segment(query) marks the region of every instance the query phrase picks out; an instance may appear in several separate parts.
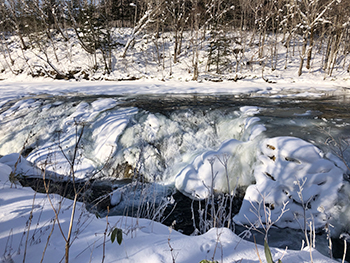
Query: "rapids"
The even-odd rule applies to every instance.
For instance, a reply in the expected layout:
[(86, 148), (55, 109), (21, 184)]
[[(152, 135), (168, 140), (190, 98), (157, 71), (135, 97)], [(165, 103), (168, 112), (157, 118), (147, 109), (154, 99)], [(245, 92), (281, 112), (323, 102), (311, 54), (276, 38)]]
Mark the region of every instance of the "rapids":
[[(17, 152), (36, 167), (29, 169), (17, 163), (17, 173), (40, 177), (43, 170), (50, 171), (50, 176), (64, 180), (69, 176), (73, 157), (75, 177), (82, 179), (92, 177), (102, 179), (128, 180), (136, 175), (144, 181), (157, 184), (155, 197), (161, 199), (174, 187), (185, 195), (197, 200), (208, 198), (212, 189), (216, 192), (234, 192), (239, 187), (248, 187), (241, 210), (234, 218), (237, 223), (246, 224), (257, 219), (257, 215), (261, 215), (261, 221), (266, 223), (261, 202), (261, 196), (273, 211), (271, 219), (276, 220), (284, 204), (289, 202), (288, 211), (279, 223), (281, 227), (301, 228), (304, 221), (299, 216), (307, 206), (308, 217), (313, 217), (317, 228), (321, 228), (330, 220), (335, 226), (336, 235), (350, 230), (349, 202), (350, 198), (349, 173), (346, 166), (350, 156), (347, 148), (350, 129), (350, 113), (348, 109), (348, 98), (323, 97), (310, 99), (306, 98), (276, 98), (223, 95), (179, 95), (91, 96), (76, 94), (53, 96), (42, 94), (2, 102), (0, 110), (0, 155), (5, 156)], [(123, 191), (117, 189), (111, 196), (112, 203), (119, 204), (125, 195), (131, 194), (124, 186)], [(253, 204), (256, 214), (248, 215)], [(299, 191), (305, 196), (300, 198)]]

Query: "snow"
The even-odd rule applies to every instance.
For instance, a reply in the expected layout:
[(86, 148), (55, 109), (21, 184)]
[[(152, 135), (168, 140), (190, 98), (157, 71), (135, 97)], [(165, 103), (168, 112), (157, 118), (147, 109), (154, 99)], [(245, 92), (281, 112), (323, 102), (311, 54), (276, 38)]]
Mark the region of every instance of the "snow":
[[(221, 165), (219, 161), (215, 161), (218, 158), (232, 155), (240, 143), (239, 141), (233, 139), (224, 143), (218, 151), (210, 151), (196, 157), (192, 163), (186, 167), (176, 176), (175, 183), (176, 188), (182, 192), (194, 198), (202, 200), (209, 197), (211, 193), (211, 188), (220, 192), (227, 192), (228, 190), (224, 165)], [(215, 160), (212, 165), (211, 160)], [(231, 181), (229, 185), (234, 185)], [(214, 170), (212, 172), (211, 164)], [(230, 178), (230, 181), (235, 178)]]
[[(217, 151), (207, 151), (195, 157), (193, 161), (186, 166), (180, 173), (176, 175), (175, 182), (176, 188), (185, 194), (201, 201), (211, 195), (211, 187), (214, 191), (223, 192), (228, 192), (228, 189), (232, 190), (239, 185), (249, 185), (253, 180), (252, 176), (255, 159), (251, 157), (255, 155), (257, 142), (261, 133), (265, 130), (264, 126), (258, 123), (260, 119), (253, 116), (259, 112), (259, 108), (251, 106), (242, 106), (239, 113), (242, 118), (232, 126), (236, 128), (241, 126), (241, 130), (236, 134), (246, 134), (240, 138), (241, 141), (234, 139), (230, 139), (223, 142)], [(232, 130), (230, 126), (228, 130), (227, 127), (222, 128), (226, 131)], [(224, 171), (227, 164), (228, 172)]]
[(0, 162), (7, 165), (7, 166), (11, 167), (11, 171), (14, 171), (16, 166), (16, 173), (21, 174), (34, 176), (32, 177), (41, 177), (42, 173), (42, 171), (33, 165), (19, 154), (17, 153), (13, 153), (11, 154), (10, 154), (0, 158)]
[[(172, 262), (173, 258), (178, 262), (190, 263), (212, 258), (224, 262), (258, 262), (258, 256), (254, 244), (241, 239), (229, 230), (225, 228), (214, 228), (201, 236), (187, 236), (177, 232), (159, 223), (148, 220), (117, 216), (105, 218), (98, 218), (87, 212), (82, 204), (77, 203), (76, 219), (73, 230), (74, 235), (72, 244), (70, 248), (70, 262), (101, 262), (104, 255), (104, 262)], [(0, 233), (0, 246), (2, 250), (2, 262), (9, 262), (39, 262), (43, 257), (43, 262), (60, 262), (64, 257), (64, 239), (55, 220), (55, 215), (46, 194), (35, 193), (31, 188), (24, 188), (19, 185), (12, 185), (8, 178), (12, 168), (0, 162), (0, 180), (1, 186), (0, 197), (1, 203), (0, 222), (1, 226)], [(51, 193), (50, 198), (54, 207), (60, 211), (58, 217), (62, 231), (66, 236), (70, 217), (72, 201)], [(282, 258), (286, 262), (309, 262), (310, 256), (308, 248), (298, 251), (270, 248), (274, 259)], [(123, 230), (123, 239), (121, 244), (111, 243), (109, 233), (111, 227), (117, 227)], [(313, 259), (315, 263), (332, 262), (329, 258), (322, 256), (319, 252), (312, 250)], [(263, 258), (264, 248), (258, 244), (259, 255)], [(108, 225), (107, 236), (105, 236), (105, 230)]]
[(23, 78), (23, 80), (11, 79), (1, 81), (1, 87), (0, 94), (2, 99), (6, 99), (20, 97), (26, 94), (48, 94), (55, 95), (80, 93), (84, 94), (93, 95), (102, 94), (106, 95), (127, 94), (164, 94), (168, 93), (179, 94), (204, 93), (205, 94), (234, 94), (232, 95), (256, 93), (262, 95), (268, 95), (278, 98), (286, 96), (304, 96), (308, 97), (317, 96), (317, 97), (329, 94), (343, 93), (342, 87), (348, 87), (348, 81), (344, 80), (331, 81), (327, 80), (319, 84), (319, 77), (307, 75), (309, 77), (298, 81), (294, 79), (290, 81), (287, 77), (279, 80), (278, 85), (272, 83), (268, 83), (260, 79), (243, 79), (239, 83), (230, 81), (224, 81), (220, 83), (208, 82), (201, 83), (189, 81), (187, 82), (170, 80), (165, 82), (149, 79), (142, 80), (117, 82), (105, 81), (96, 82), (83, 80), (78, 83), (75, 81), (65, 81), (41, 79), (43, 80)]
[[(311, 218), (316, 228), (324, 226), (328, 215), (334, 217), (337, 212), (335, 207), (338, 200), (338, 193), (343, 184), (343, 174), (347, 171), (337, 166), (337, 164), (328, 159), (324, 158), (323, 153), (313, 145), (297, 138), (291, 137), (278, 137), (263, 140), (260, 145), (260, 154), (258, 158), (260, 162), (255, 168), (254, 173), (256, 184), (250, 185), (247, 190), (240, 212), (233, 218), (237, 223), (246, 224), (253, 223), (257, 221), (256, 215), (249, 212), (253, 207), (257, 208), (257, 214), (261, 215), (261, 222), (265, 223), (269, 220), (264, 213), (263, 202), (272, 206), (271, 217), (272, 222), (277, 221), (281, 213), (284, 204), (288, 203), (286, 211), (280, 221), (276, 222), (277, 226), (284, 228), (288, 227), (297, 229), (301, 227), (304, 228), (304, 206), (306, 211), (306, 217)], [(327, 215), (323, 212), (319, 210), (327, 211)]]
[[(163, 170), (166, 183), (173, 184), (186, 195), (200, 199), (206, 198), (210, 193), (212, 182), (214, 191), (227, 191), (227, 179), (224, 167), (220, 161), (227, 156), (230, 169), (234, 171), (229, 177), (231, 191), (238, 185), (248, 186), (241, 211), (233, 219), (238, 223), (247, 224), (256, 222), (258, 218), (251, 211), (254, 205), (262, 216), (262, 200), (271, 206), (271, 221), (277, 220), (284, 203), (288, 202), (286, 214), (275, 224), (281, 227), (301, 228), (304, 223), (302, 201), (311, 206), (308, 210), (307, 219), (313, 218), (315, 225), (320, 228), (326, 224), (329, 217), (336, 222), (344, 222), (338, 227), (349, 229), (349, 185), (342, 182), (346, 168), (338, 157), (324, 153), (314, 145), (295, 137), (264, 138), (265, 127), (259, 123), (259, 107), (241, 107), (232, 120), (219, 122), (217, 128), (220, 141), (210, 142), (212, 129), (205, 123), (196, 131), (185, 135), (179, 151), (175, 150), (176, 134), (183, 132), (176, 124), (179, 120), (170, 121), (157, 114), (150, 113), (135, 127), (129, 127), (131, 120), (139, 111), (135, 108), (125, 108), (108, 111), (118, 106), (118, 100), (110, 98), (101, 98), (92, 102), (83, 102), (77, 105), (63, 103), (60, 96), (99, 95), (202, 94), (219, 94), (265, 96), (277, 99), (287, 97), (322, 97), (330, 95), (347, 96), (349, 91), (349, 76), (344, 70), (324, 79), (324, 74), (314, 70), (297, 77), (295, 60), (285, 71), (265, 71), (268, 78), (277, 82), (269, 83), (259, 78), (261, 71), (249, 71), (242, 80), (235, 82), (224, 80), (219, 83), (205, 81), (203, 76), (199, 82), (188, 81), (192, 78), (184, 64), (191, 64), (189, 54), (188, 60), (173, 66), (172, 76), (149, 63), (148, 68), (155, 78), (148, 78), (137, 68), (122, 70), (125, 63), (131, 63), (133, 58), (119, 59), (115, 70), (110, 77), (121, 78), (133, 75), (142, 79), (134, 81), (63, 81), (40, 78), (33, 79), (23, 74), (17, 76), (3, 75), (5, 79), (0, 82), (1, 131), (0, 166), (0, 253), (2, 262), (40, 262), (45, 250), (44, 263), (63, 260), (65, 242), (55, 219), (55, 215), (47, 196), (9, 181), (9, 174), (16, 168), (16, 173), (40, 177), (44, 166), (52, 176), (68, 175), (69, 166), (58, 145), (59, 140), (62, 148), (72, 152), (78, 124), (91, 124), (90, 144), (80, 156), (76, 169), (76, 176), (82, 178), (107, 160), (112, 152), (124, 149), (117, 157), (136, 167), (141, 154), (150, 157), (143, 168), (150, 174), (157, 174), (160, 170), (153, 158), (157, 159), (157, 150), (150, 147), (140, 150), (141, 138), (153, 142), (166, 137), (167, 147), (164, 154), (168, 162), (174, 164), (173, 170)], [(254, 244), (243, 240), (226, 228), (214, 228), (200, 236), (186, 236), (159, 223), (144, 219), (116, 216), (97, 218), (86, 210), (82, 203), (78, 203), (73, 232), (74, 236), (70, 251), (70, 262), (101, 262), (105, 254), (104, 262), (164, 262), (191, 263), (214, 258), (220, 262), (260, 262)], [(72, 201), (50, 193), (54, 208), (60, 208), (58, 217), (63, 233), (67, 235), (71, 212)], [(310, 262), (310, 249), (306, 247), (299, 251), (271, 248), (274, 260), (281, 258), (283, 262)], [(116, 205), (122, 202), (125, 196), (134, 194), (127, 188), (118, 188), (111, 196), (111, 202)], [(24, 143), (27, 139), (42, 146), (24, 158), (19, 155)], [(111, 243), (109, 233), (112, 227), (120, 227), (123, 231), (124, 237), (121, 245)], [(39, 112), (35, 111), (41, 102), (31, 99), (32, 95), (51, 98), (52, 102), (43, 106)], [(334, 261), (312, 249), (313, 263)], [(74, 61), (80, 61), (83, 68), (88, 68), (89, 58), (77, 56)], [(34, 142), (27, 136), (32, 133), (40, 134), (40, 141)], [(217, 175), (213, 181), (210, 161), (211, 157), (215, 159), (213, 167)], [(46, 119), (50, 125), (38, 123), (34, 128), (32, 121)], [(61, 132), (59, 139), (52, 140), (50, 136), (54, 131)], [(257, 245), (259, 255), (264, 259), (264, 247)], [(3, 111), (3, 107), (8, 101), (19, 100)], [(74, 50), (71, 54), (81, 54), (76, 49), (79, 45), (69, 44)], [(31, 62), (38, 59), (33, 55), (27, 54)], [(189, 114), (185, 118), (199, 118)], [(259, 221), (267, 222), (263, 215)], [(12, 129), (16, 135), (8, 135)], [(191, 148), (191, 144), (196, 144), (196, 149)], [(134, 48), (140, 48), (139, 41)], [(68, 63), (60, 67), (72, 66)], [(301, 190), (303, 200), (298, 195)]]
[[(119, 110), (112, 114), (107, 116), (94, 124), (96, 127), (93, 132), (92, 136), (92, 140), (96, 146), (94, 152), (95, 158), (99, 159), (101, 163), (107, 160), (110, 155), (118, 146), (116, 143), (117, 140), (125, 129), (129, 122), (130, 116), (131, 116), (137, 113), (137, 109), (122, 109), (124, 110)], [(96, 114), (100, 113), (96, 110)]]
[[(234, 219), (240, 222), (246, 220), (245, 214), (252, 221), (257, 220), (248, 214), (250, 201), (255, 202), (259, 200), (259, 194), (266, 195), (266, 201), (275, 204), (274, 220), (284, 201), (290, 201), (288, 216), (296, 211), (300, 212), (300, 206), (292, 203), (290, 195), (298, 201), (297, 187), (294, 181), (307, 178), (303, 187), (306, 199), (317, 195), (311, 210), (317, 224), (322, 225), (325, 216), (316, 210), (321, 205), (330, 213), (338, 213), (332, 209), (340, 186), (343, 171), (339, 166), (339, 161), (336, 157), (327, 158), (316, 147), (297, 138), (287, 137), (267, 138), (258, 143), (262, 139), (258, 136), (265, 130), (255, 115), (259, 112), (259, 107), (241, 107), (240, 114), (245, 117), (237, 120), (244, 132), (241, 138), (224, 141), (217, 151), (208, 151), (188, 158), (188, 166), (177, 175), (175, 184), (181, 191), (202, 198), (206, 197), (211, 183), (211, 172), (208, 158), (220, 156), (230, 155), (239, 174), (247, 174), (238, 180), (247, 180), (241, 184), (249, 185), (252, 181), (251, 171), (242, 164), (253, 161), (247, 157), (257, 152), (256, 144), (262, 153), (257, 156), (261, 164), (256, 167), (253, 175), (257, 184), (249, 186), (241, 212)], [(107, 235), (105, 245), (105, 262), (172, 262), (172, 256), (179, 262), (198, 262), (203, 259), (211, 259), (215, 252), (215, 259), (224, 262), (259, 262), (254, 244), (243, 240), (227, 229), (212, 229), (201, 236), (185, 236), (158, 223), (149, 220), (116, 216), (108, 218), (109, 227), (116, 226), (124, 230), (124, 238), (122, 244), (111, 243)], [(40, 262), (47, 239), (51, 237), (45, 253), (44, 262), (51, 262), (52, 258), (62, 259), (64, 255), (64, 240), (56, 224), (50, 237), (55, 216), (46, 195), (17, 185), (12, 187), (7, 177), (19, 158), (19, 154), (11, 154), (0, 159), (1, 189), (0, 194), (1, 224), (0, 245), (3, 249), (2, 260), (13, 259), (15, 263), (23, 260), (25, 248), (27, 262)], [(232, 83), (205, 84), (208, 90), (203, 90), (203, 84), (195, 83), (155, 83), (141, 82), (119, 83), (91, 83), (87, 82), (75, 83), (57, 81), (51, 82), (17, 82), (5, 81), (1, 83), (0, 94), (6, 100), (27, 95), (29, 90), (33, 93), (58, 95), (66, 93), (105, 94), (125, 93), (136, 94), (151, 92), (157, 93), (162, 92), (231, 92), (235, 94), (254, 91), (260, 91), (278, 94), (280, 88), (272, 89), (261, 83), (251, 82), (242, 84), (242, 88), (232, 87)], [(90, 104), (81, 103), (59, 123), (69, 131), (62, 138), (63, 142), (76, 132), (72, 124), (75, 120), (82, 122), (97, 118), (96, 127), (92, 137), (95, 142), (94, 153), (102, 162), (108, 156), (112, 147), (119, 147), (115, 143), (117, 139), (126, 128), (129, 118), (138, 111), (132, 108), (120, 110), (113, 114), (104, 114), (105, 110), (116, 106), (116, 101), (112, 99), (100, 99)], [(107, 223), (106, 218), (99, 219), (85, 210), (84, 205), (79, 203), (74, 228), (79, 232), (70, 249), (70, 262), (101, 262), (103, 254), (104, 233)], [(308, 248), (298, 251), (271, 248), (274, 260), (283, 257), (284, 262), (310, 262), (310, 256)], [(67, 233), (72, 201), (55, 195), (50, 195), (54, 206), (58, 207), (62, 203), (59, 218), (63, 232)], [(145, 135), (151, 140), (158, 136), (161, 128), (167, 124), (151, 113), (145, 121)], [(28, 156), (28, 162), (22, 156), (16, 171), (40, 175), (40, 170), (33, 168), (29, 161), (37, 163), (45, 153)], [(35, 107), (28, 98), (17, 103), (1, 115), (3, 120), (8, 114), (17, 115), (20, 109)], [(223, 167), (217, 159), (214, 164), (218, 174), (214, 187), (224, 191), (226, 179)], [(330, 259), (312, 250), (314, 262), (331, 262)], [(121, 202), (121, 192), (116, 191), (111, 198), (114, 204)], [(315, 91), (317, 96), (325, 90), (329, 92), (338, 92), (337, 88), (332, 86)], [(296, 222), (287, 224), (287, 216), (279, 225), (295, 227)], [(258, 245), (259, 255), (263, 257), (264, 253), (263, 247)], [(88, 171), (92, 166), (86, 165), (77, 169)], [(232, 187), (237, 183), (237, 177), (231, 177)], [(265, 172), (271, 173), (275, 180), (266, 177)], [(30, 228), (28, 223), (32, 213), (33, 218)], [(25, 244), (29, 228), (29, 242)], [(42, 110), (49, 111), (50, 106)], [(57, 101), (56, 106), (62, 105)], [(288, 194), (283, 193), (287, 188)], [(232, 157), (233, 151), (237, 154)], [(275, 155), (275, 160), (270, 159)]]

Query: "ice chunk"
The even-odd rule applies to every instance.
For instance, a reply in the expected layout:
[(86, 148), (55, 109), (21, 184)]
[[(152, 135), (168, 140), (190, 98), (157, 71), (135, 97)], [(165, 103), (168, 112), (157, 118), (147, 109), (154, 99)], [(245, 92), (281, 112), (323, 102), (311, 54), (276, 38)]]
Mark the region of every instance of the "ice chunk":
[(12, 171), (15, 171), (16, 174), (22, 175), (39, 177), (42, 176), (42, 170), (36, 167), (31, 163), (17, 153), (14, 153), (7, 155), (0, 158), (0, 163), (4, 164), (12, 168)]
[[(1, 163), (0, 164), (0, 180), (1, 184), (3, 184), (9, 181), (9, 176), (12, 171), (11, 167), (8, 166), (8, 165)], [(0, 160), (1, 162), (1, 158)]]
[(110, 195), (110, 201), (111, 205), (115, 206), (119, 204), (121, 202), (122, 198), (123, 191), (122, 190), (124, 189), (116, 189), (118, 190), (114, 190)]
[(254, 106), (242, 106), (240, 109), (240, 111), (248, 116), (252, 116), (258, 113), (260, 112), (258, 111), (260, 111), (258, 107)]
[[(254, 161), (251, 153), (255, 151), (254, 142), (242, 142), (232, 139), (223, 143), (217, 151), (208, 151), (198, 156), (177, 175), (175, 179), (175, 185), (178, 190), (191, 197), (197, 199), (204, 199), (208, 197), (212, 187), (215, 191), (222, 192), (232, 191), (238, 183), (238, 179), (240, 178), (240, 184), (251, 183), (251, 174)], [(227, 165), (227, 175), (225, 168), (225, 162)]]
[(94, 153), (94, 158), (98, 159), (101, 163), (105, 162), (110, 155), (117, 150), (118, 147), (117, 142), (119, 138), (124, 131), (128, 124), (131, 117), (139, 111), (135, 108), (125, 109), (119, 109), (99, 120), (93, 125), (92, 142), (93, 140), (95, 146)]

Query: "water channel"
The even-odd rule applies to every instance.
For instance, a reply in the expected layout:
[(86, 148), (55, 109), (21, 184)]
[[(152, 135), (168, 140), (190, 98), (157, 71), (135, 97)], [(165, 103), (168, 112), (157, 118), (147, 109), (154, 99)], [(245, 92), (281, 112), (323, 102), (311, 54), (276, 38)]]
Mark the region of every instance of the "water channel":
[[(349, 96), (321, 96), (316, 98), (298, 97), (271, 97), (260, 95), (223, 95), (175, 94), (112, 96), (88, 96), (77, 94), (54, 96), (42, 94), (2, 102), (0, 110), (0, 155), (4, 156), (16, 152), (41, 169), (46, 168), (56, 181), (67, 181), (69, 170), (67, 160), (77, 148), (75, 176), (85, 183), (89, 177), (95, 189), (90, 200), (99, 200), (98, 206), (90, 206), (91, 210), (98, 208), (97, 212), (102, 214), (107, 205), (112, 206), (111, 215), (122, 214), (158, 218), (168, 224), (176, 219), (177, 229), (189, 235), (194, 230), (191, 211), (198, 210), (198, 205), (207, 198), (208, 184), (200, 173), (210, 166), (205, 161), (206, 156), (215, 156), (218, 166), (226, 155), (233, 156), (229, 161), (227, 177), (217, 182), (217, 193), (226, 192), (230, 187), (235, 189), (233, 214), (238, 213), (248, 186), (258, 183), (253, 175), (258, 168), (262, 142), (271, 138), (287, 138), (291, 143), (322, 151), (322, 159), (330, 160), (333, 166), (342, 171), (337, 185), (335, 202), (339, 209), (331, 223), (338, 224), (335, 236), (350, 231), (350, 221), (347, 213), (350, 197), (348, 172), (345, 165), (350, 158), (350, 151), (347, 147), (350, 130)], [(277, 238), (271, 240), (271, 245), (296, 249), (301, 247), (302, 231), (286, 229), (296, 237), (291, 241), (276, 237), (280, 231), (272, 230), (270, 234)], [(30, 172), (18, 169), (20, 175), (40, 178), (40, 173)], [(322, 250), (328, 245), (325, 236), (321, 228), (319, 233)], [(304, 162), (296, 157), (284, 158), (293, 164)], [(336, 244), (341, 251), (342, 243), (334, 236)], [(328, 179), (316, 185), (324, 187)], [(237, 226), (235, 231), (242, 232), (244, 228)], [(275, 150), (276, 146), (267, 143), (269, 148)], [(274, 181), (279, 180), (266, 173)], [(75, 144), (81, 136), (80, 145)], [(328, 194), (323, 189), (322, 196)], [(223, 167), (214, 166), (221, 171)], [(201, 163), (199, 157), (204, 158)]]

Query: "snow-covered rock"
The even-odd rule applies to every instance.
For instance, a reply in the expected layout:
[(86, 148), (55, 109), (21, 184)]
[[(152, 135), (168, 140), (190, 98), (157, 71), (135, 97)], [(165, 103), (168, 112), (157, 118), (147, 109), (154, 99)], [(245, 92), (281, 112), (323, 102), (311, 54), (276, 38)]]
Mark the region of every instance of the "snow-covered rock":
[[(336, 210), (339, 195), (339, 191), (343, 184), (343, 174), (346, 172), (333, 161), (326, 158), (321, 150), (312, 144), (298, 138), (292, 137), (276, 137), (263, 140), (260, 145), (258, 157), (258, 163), (254, 171), (254, 176), (256, 180), (256, 184), (250, 185), (247, 189), (240, 213), (233, 218), (237, 223), (248, 224), (254, 223), (258, 221), (265, 223), (270, 220), (280, 227), (300, 228), (304, 229), (304, 222), (312, 222), (316, 228), (323, 227)], [(264, 214), (267, 206), (271, 213), (270, 218)], [(280, 216), (284, 203), (286, 209), (279, 221), (277, 220)], [(304, 209), (306, 218), (304, 221)]]

